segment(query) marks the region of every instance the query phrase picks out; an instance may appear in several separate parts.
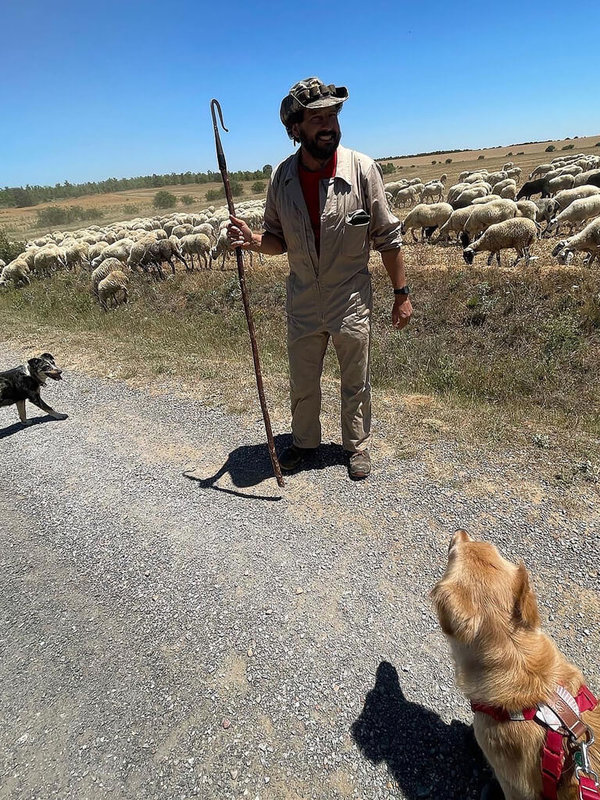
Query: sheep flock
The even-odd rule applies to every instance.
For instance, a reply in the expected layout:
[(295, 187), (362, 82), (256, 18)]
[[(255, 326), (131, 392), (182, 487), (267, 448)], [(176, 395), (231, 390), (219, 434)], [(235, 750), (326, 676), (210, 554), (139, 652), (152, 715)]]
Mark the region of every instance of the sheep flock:
[[(500, 267), (502, 252), (515, 250), (514, 264), (535, 259), (536, 240), (555, 237), (552, 256), (558, 264), (569, 265), (579, 257), (587, 267), (600, 260), (600, 155), (568, 154), (536, 166), (529, 175), (523, 177), (521, 168), (508, 161), (497, 172), (484, 169), (462, 171), (455, 185), (448, 186), (447, 174), (424, 184), (419, 178), (395, 181), (384, 186), (390, 209), (402, 217), (402, 231), (406, 242), (418, 247), (442, 246), (461, 247), (465, 263), (472, 264), (478, 253), (486, 253), (488, 266), (494, 258)], [(90, 294), (102, 309), (116, 308), (129, 299), (129, 282), (145, 278), (160, 281), (182, 269), (187, 274), (197, 269), (224, 268), (233, 255), (226, 238), (228, 208), (211, 206), (197, 213), (174, 213), (113, 223), (102, 227), (94, 225), (70, 232), (54, 231), (26, 243), (24, 251), (7, 265), (0, 261), (0, 288), (23, 289), (34, 279), (47, 279), (60, 270), (84, 270), (90, 274)], [(263, 230), (264, 200), (240, 202), (235, 212), (255, 231)]]
[[(55, 231), (27, 242), (23, 251), (7, 265), (0, 261), (0, 287), (18, 289), (29, 285), (32, 279), (47, 279), (60, 270), (84, 270), (90, 273), (90, 293), (103, 310), (113, 309), (128, 301), (130, 280), (136, 275), (141, 279), (145, 276), (152, 280), (163, 280), (176, 273), (177, 265), (186, 272), (214, 267), (224, 269), (233, 252), (227, 245), (225, 231), (229, 216), (227, 207), (210, 207), (198, 213), (173, 213), (169, 215), (134, 219), (103, 226), (93, 225), (70, 232)], [(252, 230), (261, 230), (264, 216), (264, 201), (254, 200), (238, 204), (236, 214), (246, 221)]]

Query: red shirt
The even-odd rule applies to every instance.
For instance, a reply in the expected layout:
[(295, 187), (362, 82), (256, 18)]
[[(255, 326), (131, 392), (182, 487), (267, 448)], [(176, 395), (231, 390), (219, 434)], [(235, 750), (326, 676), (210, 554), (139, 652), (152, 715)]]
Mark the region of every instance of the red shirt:
[(321, 214), (319, 192), (320, 181), (335, 176), (337, 163), (337, 150), (333, 156), (323, 169), (316, 171), (309, 171), (302, 164), (301, 160), (299, 160), (299, 177), (303, 193), (310, 219), (314, 235), (317, 254), (320, 252), (320, 238)]

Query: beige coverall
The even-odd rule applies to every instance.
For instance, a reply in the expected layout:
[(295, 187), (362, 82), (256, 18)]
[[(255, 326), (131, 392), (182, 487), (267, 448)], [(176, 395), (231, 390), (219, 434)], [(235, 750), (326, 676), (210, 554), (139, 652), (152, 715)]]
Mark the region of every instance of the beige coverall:
[[(368, 449), (370, 444), (371, 408), (371, 389), (369, 380), (370, 320), (372, 305), (371, 276), (368, 269), (370, 242), (377, 251), (400, 248), (401, 244), (400, 222), (388, 209), (381, 170), (371, 158), (355, 151), (338, 146), (336, 176), (320, 181), (321, 217), (320, 256), (316, 251), (314, 237), (298, 174), (299, 151), (276, 166), (271, 177), (265, 206), (265, 230), (285, 241), (290, 269), (287, 284), (288, 345), (293, 443), (301, 448), (316, 448), (321, 442), (320, 410), (321, 404), (320, 380), (326, 347), (331, 336), (340, 365), (342, 442), (345, 449), (352, 452)], [(367, 215), (358, 213), (353, 225), (352, 215), (362, 210)]]

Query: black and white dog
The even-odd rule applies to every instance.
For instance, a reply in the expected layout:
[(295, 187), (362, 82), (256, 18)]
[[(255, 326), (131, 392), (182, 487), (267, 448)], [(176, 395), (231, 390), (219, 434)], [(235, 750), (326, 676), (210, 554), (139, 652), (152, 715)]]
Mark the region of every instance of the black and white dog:
[(41, 356), (28, 360), (27, 364), (0, 373), (0, 407), (16, 404), (22, 425), (30, 424), (31, 420), (27, 420), (25, 402), (27, 399), (57, 420), (66, 420), (69, 415), (57, 412), (48, 405), (41, 399), (40, 390), (48, 378), (55, 380), (61, 380), (62, 371), (56, 366), (53, 356), (49, 353), (43, 353)]

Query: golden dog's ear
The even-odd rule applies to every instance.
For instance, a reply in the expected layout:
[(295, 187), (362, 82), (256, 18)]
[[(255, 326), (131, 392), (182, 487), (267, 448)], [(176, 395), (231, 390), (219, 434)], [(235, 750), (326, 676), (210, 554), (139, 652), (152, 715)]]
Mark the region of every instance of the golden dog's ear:
[(452, 637), (465, 644), (471, 643), (478, 632), (481, 620), (477, 614), (470, 598), (464, 588), (456, 584), (439, 582), (430, 593), (443, 632), (448, 636)]
[(513, 610), (513, 617), (517, 624), (528, 629), (534, 629), (539, 627), (540, 621), (536, 597), (531, 587), (528, 572), (523, 562), (520, 562), (517, 569)]
[(453, 534), (450, 541), (448, 550), (450, 552), (458, 545), (464, 542), (472, 541), (472, 539), (467, 532), (463, 529), (458, 529)]

